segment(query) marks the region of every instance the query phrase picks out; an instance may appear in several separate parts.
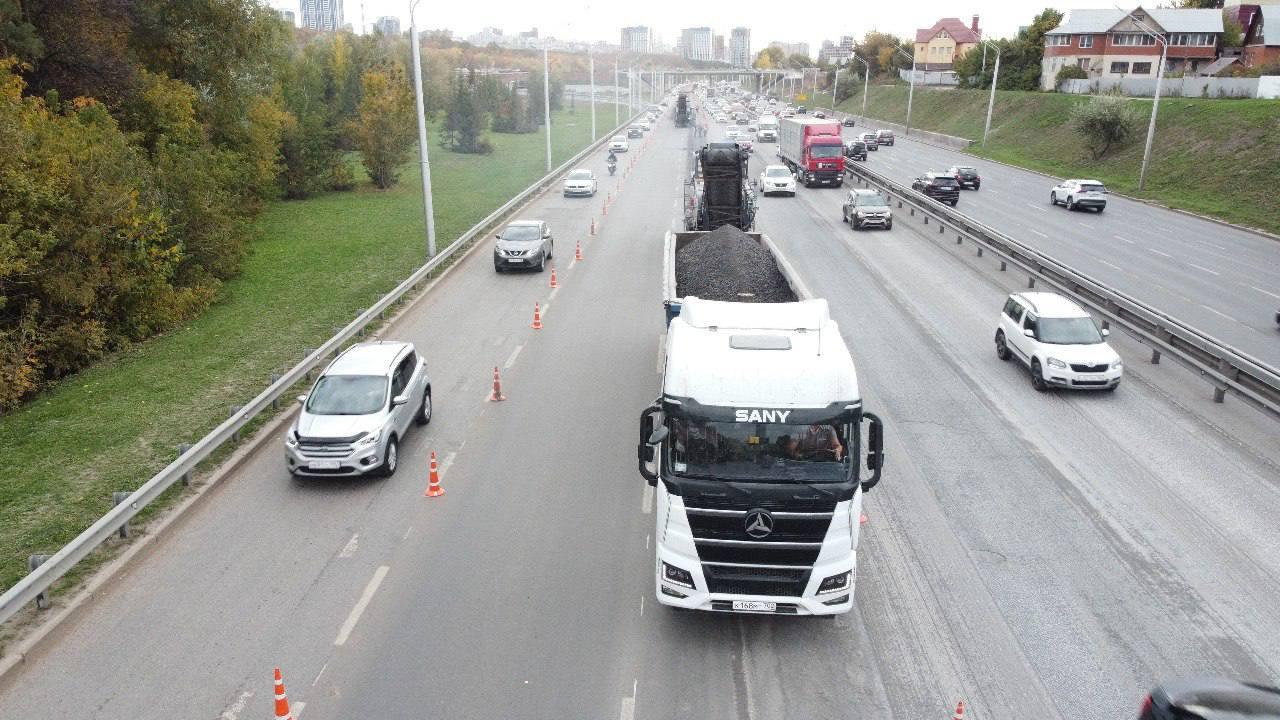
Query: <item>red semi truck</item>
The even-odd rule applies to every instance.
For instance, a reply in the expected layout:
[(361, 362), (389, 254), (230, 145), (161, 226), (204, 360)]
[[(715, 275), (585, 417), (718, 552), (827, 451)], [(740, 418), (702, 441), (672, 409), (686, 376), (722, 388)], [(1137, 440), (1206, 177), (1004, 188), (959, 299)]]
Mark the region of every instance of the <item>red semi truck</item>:
[(799, 116), (780, 119), (778, 155), (807, 188), (817, 184), (842, 185), (844, 177), (844, 158), (840, 124), (838, 120), (822, 119), (806, 116)]

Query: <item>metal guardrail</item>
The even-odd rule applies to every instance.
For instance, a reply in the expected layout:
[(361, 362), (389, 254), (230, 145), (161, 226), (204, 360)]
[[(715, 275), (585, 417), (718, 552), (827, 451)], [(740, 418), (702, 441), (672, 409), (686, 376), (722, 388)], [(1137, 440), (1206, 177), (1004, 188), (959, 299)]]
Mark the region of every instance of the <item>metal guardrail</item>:
[(427, 278), (456, 252), (524, 202), (540, 193), (583, 159), (607, 143), (611, 136), (641, 116), (642, 111), (632, 116), (481, 220), (306, 357), (303, 361), (278, 377), (265, 390), (239, 409), (228, 419), (188, 448), (173, 462), (152, 477), (52, 556), (45, 559), (0, 597), (0, 623), (4, 623), (30, 602), (40, 597), (58, 580), (166, 490), (193, 471), (196, 466), (229, 440), (238, 439), (241, 429), (266, 409), (273, 407), (283, 394), (349, 341), (355, 339), (365, 327), (381, 318), (383, 313)]
[(1071, 297), (1104, 319), (1104, 328), (1113, 323), (1152, 348), (1151, 362), (1156, 365), (1165, 354), (1204, 377), (1214, 388), (1214, 402), (1223, 402), (1227, 392), (1280, 419), (1280, 371), (1273, 367), (1181, 321), (1021, 243), (1013, 238), (858, 164), (853, 164), (848, 171), (864, 184), (876, 186), (901, 208), (908, 207), (912, 214), (922, 213), (927, 225), (932, 217), (941, 235), (950, 229), (956, 232), (956, 244), (962, 244), (965, 238), (976, 244), (979, 257), (987, 250), (999, 257), (1002, 271), (1010, 264), (1027, 273), (1029, 289), (1039, 281)]

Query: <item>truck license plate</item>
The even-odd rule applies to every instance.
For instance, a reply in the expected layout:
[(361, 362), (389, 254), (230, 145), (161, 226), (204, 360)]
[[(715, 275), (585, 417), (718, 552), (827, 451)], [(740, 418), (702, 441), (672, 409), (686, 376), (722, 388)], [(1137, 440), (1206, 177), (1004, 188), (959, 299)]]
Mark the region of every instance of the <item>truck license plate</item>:
[(776, 612), (776, 602), (754, 601), (732, 601), (732, 610), (739, 611), (764, 612)]
[(311, 469), (322, 470), (335, 470), (340, 468), (340, 462), (336, 460), (315, 460), (309, 462), (307, 466)]

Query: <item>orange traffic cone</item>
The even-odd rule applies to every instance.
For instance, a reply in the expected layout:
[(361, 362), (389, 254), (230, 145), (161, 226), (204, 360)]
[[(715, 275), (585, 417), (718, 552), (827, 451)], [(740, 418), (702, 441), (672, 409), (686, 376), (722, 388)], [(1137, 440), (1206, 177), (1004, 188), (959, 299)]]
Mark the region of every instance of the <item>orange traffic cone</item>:
[(502, 393), (500, 376), (498, 367), (494, 366), (493, 386), (490, 397), (488, 399), (495, 402), (506, 401), (506, 396)]
[(551, 271), (549, 286), (551, 288), (558, 288), (559, 286), (557, 281), (557, 277), (555, 268), (553, 267)]
[(596, 223), (593, 217), (590, 224), (590, 235), (595, 237), (596, 233)]
[(429, 484), (424, 494), (425, 497), (437, 497), (443, 495), (444, 491), (440, 484), (436, 455), (435, 451), (431, 452), (429, 475)]
[(575, 251), (575, 261), (583, 261), (584, 259), (581, 247), (580, 241), (577, 241)]
[(608, 210), (610, 202), (607, 198), (607, 200), (602, 209), (602, 215), (608, 215)]
[(952, 720), (964, 720), (964, 703), (962, 699), (958, 703)]
[(535, 302), (534, 320), (531, 325), (532, 329), (539, 330), (544, 328), (541, 321), (540, 308), (539, 304)]
[(276, 668), (274, 672), (275, 714), (276, 720), (292, 720), (288, 702), (285, 692), (280, 669)]
[(861, 513), (863, 514), (860, 514), (860, 524), (865, 524), (868, 520), (867, 516), (865, 513)]

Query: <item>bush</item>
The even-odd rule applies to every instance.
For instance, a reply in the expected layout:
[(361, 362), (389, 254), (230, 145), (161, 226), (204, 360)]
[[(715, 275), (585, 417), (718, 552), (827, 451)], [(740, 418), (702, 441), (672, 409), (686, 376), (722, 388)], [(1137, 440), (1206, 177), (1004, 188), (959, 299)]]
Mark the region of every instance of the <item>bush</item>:
[(1054, 85), (1055, 90), (1061, 90), (1065, 81), (1075, 79), (1087, 79), (1088, 75), (1086, 71), (1078, 65), (1074, 64), (1067, 64), (1060, 69), (1056, 75)]
[(1089, 101), (1077, 104), (1070, 109), (1070, 121), (1077, 132), (1082, 135), (1095, 160), (1101, 158), (1114, 146), (1121, 145), (1131, 137), (1139, 125), (1140, 119), (1131, 102), (1125, 98), (1113, 95), (1096, 96)]

